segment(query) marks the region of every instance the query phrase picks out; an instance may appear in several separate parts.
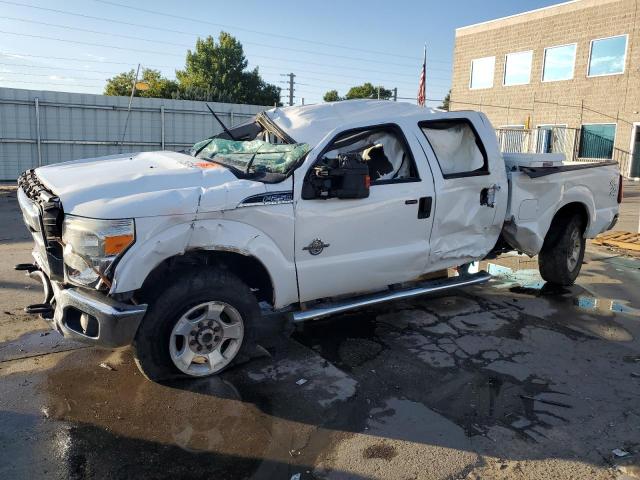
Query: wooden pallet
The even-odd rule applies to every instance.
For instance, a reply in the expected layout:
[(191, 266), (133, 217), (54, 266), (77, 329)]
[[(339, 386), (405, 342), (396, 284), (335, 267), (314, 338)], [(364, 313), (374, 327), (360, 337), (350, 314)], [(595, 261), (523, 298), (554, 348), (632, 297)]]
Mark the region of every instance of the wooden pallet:
[(635, 233), (620, 231), (615, 231), (613, 232), (608, 232), (597, 236), (593, 241), (594, 244), (610, 246), (618, 248), (640, 252), (640, 233)]

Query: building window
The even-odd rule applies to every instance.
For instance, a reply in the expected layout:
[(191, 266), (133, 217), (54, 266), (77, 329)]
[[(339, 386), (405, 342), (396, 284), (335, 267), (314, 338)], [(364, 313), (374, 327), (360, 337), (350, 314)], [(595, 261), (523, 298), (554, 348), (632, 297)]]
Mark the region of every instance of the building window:
[(523, 85), (528, 84), (530, 81), (531, 68), (533, 53), (532, 51), (512, 53), (506, 55), (505, 61), (504, 86)]
[(569, 80), (573, 78), (576, 52), (576, 44), (551, 47), (545, 49), (543, 72), (542, 81), (546, 82), (551, 81)]
[(627, 46), (627, 35), (622, 35), (614, 37), (592, 40), (591, 45), (588, 73), (588, 77), (620, 74), (624, 72)]
[(579, 158), (605, 159), (609, 160), (613, 158), (613, 154), (616, 130), (616, 124), (590, 124), (582, 126), (581, 131), (579, 149)]
[(492, 88), (494, 80), (495, 57), (486, 57), (472, 60), (471, 69), (470, 89), (475, 89)]

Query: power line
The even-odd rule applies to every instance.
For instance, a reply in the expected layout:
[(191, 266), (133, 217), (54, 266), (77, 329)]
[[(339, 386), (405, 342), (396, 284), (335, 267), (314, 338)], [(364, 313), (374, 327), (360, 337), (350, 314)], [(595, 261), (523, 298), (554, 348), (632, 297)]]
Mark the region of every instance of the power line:
[[(96, 88), (101, 87), (101, 85), (93, 84), (94, 85), (78, 84), (69, 84), (53, 83), (47, 82), (46, 85), (49, 86), (63, 86), (68, 88), (71, 87), (77, 87)], [(42, 82), (34, 82), (18, 80), (1, 80), (7, 83), (30, 84), (35, 84), (42, 85)]]
[[(266, 36), (282, 38), (312, 44), (326, 46), (343, 50), (348, 50), (408, 59), (415, 60), (416, 57), (392, 53), (354, 47), (298, 38), (280, 34), (264, 32), (249, 29), (210, 22), (199, 19), (183, 17), (165, 13), (142, 9), (112, 2), (101, 2), (124, 8), (128, 8), (168, 17), (173, 19), (180, 18), (190, 21), (198, 22), (225, 28), (235, 29)], [(23, 3), (4, 0), (0, 0), (0, 3), (57, 13), (65, 15), (131, 26), (153, 30), (175, 33), (193, 36), (194, 32), (189, 32), (150, 25), (130, 22), (109, 18), (72, 12), (64, 10), (43, 7)], [(440, 63), (450, 65), (451, 61), (437, 60), (430, 60), (434, 63)]]
[[(129, 62), (119, 62), (68, 57), (55, 57), (29, 54), (22, 52), (0, 52), (0, 57), (24, 59), (27, 58), (34, 58), (50, 60), (58, 60), (74, 62), (120, 65), (125, 65), (133, 68), (136, 66)], [(56, 68), (62, 70), (67, 70), (88, 71), (85, 69), (77, 69), (58, 67), (36, 65), (5, 63), (0, 63), (0, 65), (29, 67), (34, 68)], [(389, 84), (397, 84), (414, 85), (415, 82), (406, 81), (394, 79), (395, 80), (385, 80), (375, 81), (372, 83)], [(307, 73), (335, 78), (335, 76), (321, 72), (296, 68), (296, 72)], [(166, 65), (150, 64), (145, 62), (144, 66), (149, 67), (171, 69), (177, 69), (176, 65)], [(281, 71), (281, 68), (268, 65), (254, 64), (261, 70)], [(341, 79), (351, 79), (355, 82), (362, 82), (364, 77), (347, 77), (340, 74)], [(92, 70), (92, 72), (99, 73), (104, 73), (112, 75), (116, 75), (122, 72), (111, 72)], [(436, 80), (447, 80), (449, 79), (438, 77), (427, 77)], [(329, 81), (326, 79), (315, 79), (318, 81)], [(341, 82), (346, 85), (351, 83)]]
[[(160, 40), (150, 39), (142, 37), (108, 32), (45, 22), (8, 16), (0, 16), (0, 18), (15, 21), (29, 23), (63, 29), (95, 34), (104, 35), (112, 37), (117, 37), (162, 44), (176, 46), (184, 48), (192, 48), (193, 45), (184, 44)], [(240, 43), (262, 47), (291, 51), (297, 53), (304, 53), (329, 57), (369, 63), (379, 63), (379, 60), (366, 59), (341, 55), (284, 47), (255, 42), (244, 41)], [(405, 67), (413, 67), (413, 65), (388, 62), (383, 62), (387, 65)], [(198, 34), (190, 34), (194, 37), (198, 37)]]
[[(0, 33), (17, 36), (57, 41), (65, 43), (107, 48), (131, 52), (144, 53), (148, 53), (158, 55), (178, 57), (183, 57), (185, 54), (174, 54), (165, 52), (141, 49), (136, 49), (129, 47), (122, 47), (96, 43), (65, 39), (40, 35), (29, 34), (0, 30)], [(339, 65), (331, 65), (314, 62), (303, 61), (295, 59), (295, 62), (298, 63), (326, 67), (330, 67), (361, 72), (381, 73), (379, 69), (365, 69), (358, 67), (350, 67)], [(253, 57), (279, 61), (284, 60), (281, 58), (260, 55)], [(413, 77), (413, 75), (407, 74), (403, 74), (392, 72), (385, 72), (386, 75), (393, 75), (405, 77)]]
[[(0, 65), (24, 68), (30, 68), (52, 70), (52, 72), (65, 71), (84, 73), (101, 73), (113, 77), (123, 72), (118, 72), (99, 70), (93, 70), (55, 66), (32, 65), (20, 63), (12, 63), (0, 62)], [(297, 85), (302, 86), (316, 87), (322, 93), (331, 88), (339, 87), (352, 87), (362, 80), (355, 80), (352, 82), (343, 82), (327, 79), (314, 78), (305, 76), (304, 78), (316, 82), (320, 82), (320, 85), (314, 84), (303, 84), (296, 82)], [(56, 74), (38, 74), (30, 72), (10, 72), (0, 72), (1, 73), (10, 74), (40, 76), (48, 76)], [(374, 82), (374, 83), (390, 85), (399, 84), (408, 84), (413, 85), (413, 82), (392, 81)], [(96, 78), (83, 77), (79, 80), (86, 80), (90, 79), (107, 81), (107, 78), (102, 79)], [(66, 60), (79, 61), (83, 60), (65, 57), (58, 57)]]
[[(103, 73), (112, 77), (120, 74), (122, 72), (115, 72), (91, 70), (72, 68), (45, 66), (37, 66), (22, 64), (4, 63), (0, 61), (0, 65), (25, 67), (29, 68), (48, 69), (53, 71), (54, 73), (46, 74), (27, 72), (0, 71), (0, 75), (17, 75), (24, 76), (45, 77), (58, 76), (55, 72), (60, 71), (70, 71), (84, 73)], [(308, 91), (314, 90), (322, 93), (335, 86), (339, 83), (345, 86), (351, 87), (355, 86), (354, 83), (336, 82), (330, 80), (314, 79), (320, 82), (326, 82), (326, 84), (322, 85), (295, 82), (297, 86), (311, 87), (311, 89), (304, 88)], [(87, 80), (108, 81), (108, 78), (83, 77), (79, 78), (79, 80)], [(276, 81), (275, 83), (285, 83)], [(68, 77), (67, 78), (72, 79), (72, 77)]]
[(0, 29), (0, 33), (17, 36), (50, 40), (73, 44), (83, 45), (106, 48), (110, 48), (118, 50), (122, 50), (131, 52), (146, 53), (169, 56), (183, 57), (183, 54), (174, 54), (163, 52), (125, 47), (112, 46), (103, 44), (73, 40), (63, 39), (55, 37), (22, 33), (4, 31)]
[[(4, 72), (0, 71), (0, 77), (4, 75), (17, 75), (24, 76), (47, 77), (52, 77), (52, 76), (56, 77), (59, 75), (49, 74), (37, 74), (33, 73), (13, 72)], [(103, 78), (96, 78), (84, 77), (79, 80), (86, 80), (107, 81)], [(63, 80), (63, 78), (53, 79), (54, 80)], [(71, 77), (65, 77), (68, 79), (74, 79)]]
[[(71, 71), (81, 72), (88, 73), (101, 73), (109, 75), (117, 75), (122, 72), (101, 71), (97, 70), (91, 70), (76, 68), (71, 68), (55, 66), (48, 66), (34, 65), (15, 63), (6, 63), (0, 62), (0, 65), (20, 67), (45, 69)], [(12, 73), (10, 72), (3, 72), (6, 73)]]
[[(133, 65), (129, 62), (117, 62), (104, 60), (97, 60), (85, 59), (66, 57), (60, 57), (36, 55), (24, 53), (6, 52), (0, 52), (0, 57), (13, 58), (20, 58), (24, 57), (33, 58), (37, 58), (51, 60), (61, 60), (78, 62), (89, 63), (114, 64), (115, 65), (127, 65), (129, 66)], [(149, 67), (164, 68), (175, 68), (175, 66), (151, 64), (145, 64)]]
[[(218, 23), (212, 22), (197, 18), (183, 16), (150, 10), (107, 0), (94, 0), (96, 2), (133, 10), (154, 15), (168, 17), (172, 19), (180, 19), (193, 22), (211, 25), (223, 28), (239, 30), (261, 35), (280, 38), (336, 48), (343, 50), (345, 49), (375, 54), (379, 55), (392, 56), (398, 58), (405, 58), (415, 60), (415, 57), (388, 52), (379, 51), (354, 47), (350, 47), (343, 45), (304, 39), (297, 37), (270, 32), (266, 32)], [(437, 63), (451, 63), (438, 60)]]

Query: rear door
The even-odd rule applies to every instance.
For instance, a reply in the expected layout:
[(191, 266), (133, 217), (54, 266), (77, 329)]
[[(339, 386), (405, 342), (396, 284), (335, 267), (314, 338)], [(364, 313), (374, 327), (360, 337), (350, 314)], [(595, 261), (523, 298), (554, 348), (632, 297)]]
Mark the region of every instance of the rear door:
[(506, 213), (508, 198), (508, 188), (504, 163), (500, 154), (495, 134), (489, 122), (482, 115), (474, 113), (459, 114), (452, 113), (440, 119), (420, 122), (418, 137), (432, 165), (437, 194), (435, 206), (429, 263), (429, 271), (457, 265), (482, 258), (494, 247), (500, 234)]
[[(429, 253), (429, 235), (432, 223), (431, 207), (434, 195), (433, 179), (422, 150), (414, 135), (407, 137), (397, 125), (376, 125), (353, 129), (337, 134), (323, 146), (319, 146), (317, 157), (312, 151), (305, 167), (296, 172), (294, 193), (295, 205), (295, 255), (301, 301), (381, 289), (389, 285), (413, 279), (426, 270)], [(365, 151), (373, 146), (389, 160), (393, 168), (389, 169), (379, 162), (375, 169), (370, 165), (371, 186), (368, 198), (354, 199), (303, 199), (301, 195), (302, 185), (309, 170), (318, 158), (332, 158), (337, 153)]]

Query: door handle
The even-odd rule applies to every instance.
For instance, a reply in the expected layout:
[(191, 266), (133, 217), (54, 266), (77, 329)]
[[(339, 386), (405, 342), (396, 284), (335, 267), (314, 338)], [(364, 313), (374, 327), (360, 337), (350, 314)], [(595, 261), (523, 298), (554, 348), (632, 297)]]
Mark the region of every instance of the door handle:
[(419, 201), (418, 215), (418, 219), (425, 219), (430, 217), (432, 204), (432, 197), (421, 197)]
[(480, 193), (480, 206), (486, 206), (490, 208), (495, 208), (496, 196), (497, 192), (501, 190), (500, 186), (496, 184), (482, 189)]
[(405, 200), (405, 205), (410, 205), (417, 204), (418, 202), (418, 200), (416, 199)]

